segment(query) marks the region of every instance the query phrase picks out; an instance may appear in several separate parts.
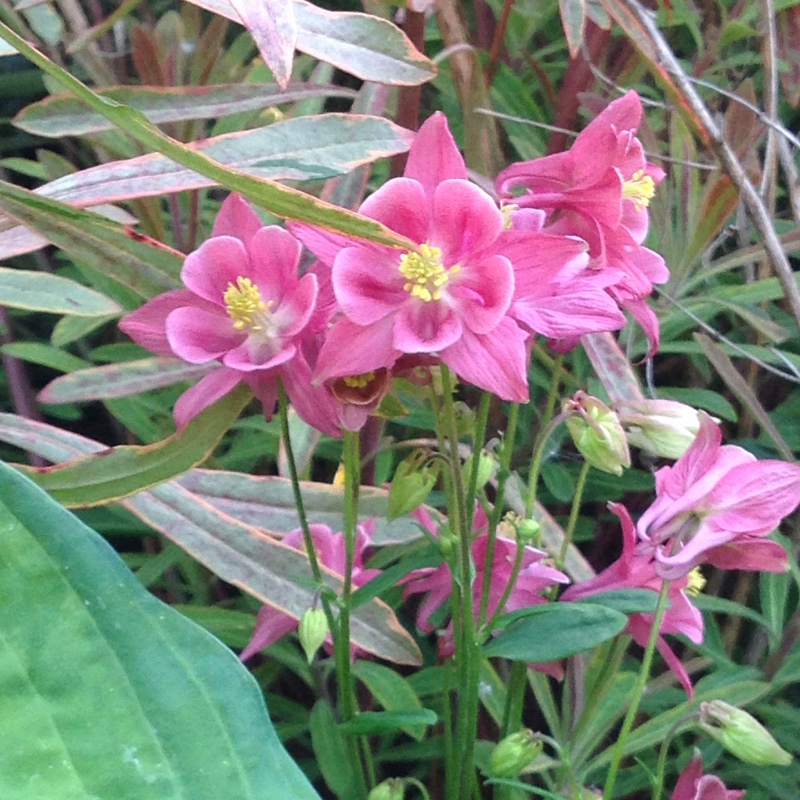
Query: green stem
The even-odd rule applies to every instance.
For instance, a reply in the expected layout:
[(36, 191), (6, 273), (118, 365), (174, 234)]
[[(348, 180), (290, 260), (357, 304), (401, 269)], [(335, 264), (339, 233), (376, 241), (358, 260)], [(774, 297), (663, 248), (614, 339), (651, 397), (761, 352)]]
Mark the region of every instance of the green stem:
[(472, 462), (467, 491), (466, 503), (467, 529), (472, 530), (474, 509), (480, 466), (491, 398), (491, 394), (483, 391), (477, 414), (473, 442)]
[(590, 464), (584, 460), (581, 470), (573, 499), (570, 516), (556, 564), (556, 568), (560, 570), (563, 569), (569, 547), (572, 541), (581, 505), (586, 483), (590, 468)]
[(557, 428), (570, 414), (562, 412), (550, 420), (546, 427), (540, 433), (534, 446), (534, 451), (530, 469), (528, 488), (525, 507), (525, 519), (532, 519), (536, 501), (538, 482), (546, 444), (552, 434)]
[(666, 734), (662, 742), (659, 754), (656, 771), (656, 777), (653, 790), (652, 800), (660, 800), (663, 788), (666, 766), (666, 761), (670, 744), (673, 738), (683, 725), (700, 717), (699, 712), (694, 712), (683, 717), (676, 721)]
[(660, 591), (649, 638), (645, 650), (640, 671), (634, 689), (631, 702), (619, 733), (603, 791), (603, 800), (612, 800), (614, 787), (628, 737), (631, 731), (649, 678), (661, 626), (665, 614), (668, 607), (668, 595), (671, 582), (664, 580)]

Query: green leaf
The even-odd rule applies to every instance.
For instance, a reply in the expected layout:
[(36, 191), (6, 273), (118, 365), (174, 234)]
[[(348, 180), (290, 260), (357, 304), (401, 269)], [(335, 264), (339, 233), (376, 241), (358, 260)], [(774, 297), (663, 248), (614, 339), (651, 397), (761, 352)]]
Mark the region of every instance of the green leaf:
[[(116, 87), (97, 91), (98, 95), (129, 106), (141, 112), (155, 125), (190, 120), (209, 119), (286, 104), (309, 98), (325, 98), (330, 97), (351, 98), (356, 95), (352, 90), (335, 86), (315, 84), (290, 84), (284, 93), (271, 84), (217, 84), (219, 85), (170, 87), (148, 86)], [(80, 136), (114, 129), (113, 124), (99, 113), (87, 112), (85, 105), (67, 93), (48, 97), (26, 107), (12, 120), (15, 126), (32, 134), (47, 137)]]
[[(417, 694), (405, 678), (393, 669), (372, 661), (360, 660), (353, 665), (353, 675), (362, 682), (377, 701), (386, 711), (395, 712), (400, 711), (405, 712), (422, 710), (422, 705)], [(420, 742), (424, 735), (423, 725), (403, 725), (402, 729), (410, 736)]]
[(528, 615), (510, 623), (506, 629), (484, 646), (484, 655), (488, 657), (500, 657), (533, 663), (542, 663), (562, 658), (586, 651), (620, 633), (627, 624), (627, 617), (619, 611), (599, 605), (568, 603), (553, 603), (528, 609)]
[(96, 454), (89, 455), (54, 467), (31, 469), (27, 472), (36, 482), (62, 504), (69, 507), (88, 507), (103, 504), (129, 496), (144, 489), (158, 484), (184, 472), (207, 458), (250, 400), (251, 392), (247, 386), (241, 385), (189, 422), (183, 430), (161, 442), (146, 446), (121, 446)]
[(101, 294), (74, 281), (47, 273), (0, 267), (0, 305), (10, 307), (56, 314), (92, 317), (122, 314), (122, 309), (114, 301)]
[[(20, 222), (32, 228), (78, 261), (96, 269), (104, 275), (129, 288), (139, 296), (146, 299), (180, 286), (178, 278), (183, 260), (182, 254), (134, 231), (89, 211), (84, 211), (0, 181), (0, 208)], [(83, 316), (99, 316), (122, 311), (114, 303), (113, 307)], [(56, 280), (55, 276), (41, 275), (41, 279)], [(82, 288), (87, 294), (93, 290)]]
[(86, 800), (91, 797), (119, 800), (218, 800), (223, 797), (247, 800), (319, 800), (317, 795), (281, 745), (268, 718), (259, 687), (233, 655), (214, 638), (145, 591), (119, 559), (118, 555), (97, 535), (14, 470), (0, 464), (0, 714), (0, 796), (7, 800)]
[(571, 57), (575, 57), (579, 51), (583, 42), (586, 19), (586, 0), (559, 0), (561, 18)]
[(409, 711), (362, 712), (346, 722), (339, 725), (339, 729), (346, 734), (357, 735), (364, 735), (388, 733), (404, 729), (410, 726), (428, 726), (436, 724), (438, 718), (434, 711), (427, 709)]
[(159, 152), (243, 196), (280, 217), (312, 223), (353, 236), (404, 249), (413, 249), (417, 246), (406, 238), (394, 233), (381, 224), (314, 198), (302, 192), (225, 167), (207, 156), (163, 134), (139, 112), (97, 95), (84, 84), (31, 46), (6, 25), (0, 21), (0, 37), (14, 46), (27, 58), (44, 72), (73, 93), (89, 107), (109, 119), (113, 124), (150, 150)]
[(585, 599), (574, 601), (581, 603), (589, 602), (615, 610), (627, 615), (640, 613), (653, 614), (656, 610), (658, 595), (656, 591), (644, 589), (619, 589), (596, 593)]
[(4, 345), (2, 349), (3, 353), (17, 359), (41, 365), (63, 372), (82, 369), (88, 366), (89, 362), (75, 356), (59, 348), (36, 342), (15, 342)]
[(340, 799), (356, 797), (354, 767), (351, 763), (343, 735), (336, 723), (330, 706), (323, 700), (318, 700), (310, 714), (310, 729), (314, 753), (319, 767), (328, 786)]
[(171, 358), (149, 358), (124, 363), (76, 370), (49, 383), (39, 394), (39, 401), (52, 404), (67, 403), (123, 397), (171, 385), (178, 382), (199, 379), (213, 368), (206, 365), (195, 365)]

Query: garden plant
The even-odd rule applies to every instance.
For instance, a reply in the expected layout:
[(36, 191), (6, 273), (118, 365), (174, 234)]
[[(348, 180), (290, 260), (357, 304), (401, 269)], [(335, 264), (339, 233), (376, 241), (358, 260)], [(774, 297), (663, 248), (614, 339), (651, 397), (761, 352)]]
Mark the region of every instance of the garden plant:
[(800, 621), (797, 555), (800, 545), (800, 289), (791, 259), (799, 250), (800, 5), (786, 1), (592, 0), (339, 0), (0, 0), (0, 617), (0, 800), (524, 800), (797, 800), (800, 796)]

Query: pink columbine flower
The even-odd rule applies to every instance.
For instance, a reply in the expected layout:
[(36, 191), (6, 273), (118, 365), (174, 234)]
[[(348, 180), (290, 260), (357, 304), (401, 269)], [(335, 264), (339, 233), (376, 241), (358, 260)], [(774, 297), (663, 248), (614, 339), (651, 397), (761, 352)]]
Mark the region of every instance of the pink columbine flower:
[(435, 354), (462, 378), (505, 399), (522, 403), (528, 400), (526, 335), (507, 314), (515, 291), (512, 264), (495, 246), (504, 229), (504, 217), (491, 197), (467, 180), (467, 170), (442, 114), (435, 114), (422, 125), (413, 142), (404, 176), (389, 181), (365, 201), (359, 212), (380, 222), (413, 242), (416, 248), (403, 251), (295, 223), (289, 227), (332, 271), (332, 284), (341, 315), (328, 332), (317, 365), (317, 380), (359, 375), (392, 366), (402, 354)]
[[(298, 628), (299, 621), (291, 615), (265, 604), (259, 611), (255, 629), (250, 641), (239, 656), (243, 662), (284, 636)], [(346, 563), (344, 533), (334, 533), (327, 525), (312, 523), (309, 527), (318, 562), (340, 576), (344, 575)], [(363, 565), (364, 552), (368, 546), (375, 530), (375, 520), (370, 520), (357, 526), (352, 580), (355, 587), (361, 586), (381, 573), (379, 569), (365, 569)], [(283, 543), (299, 551), (304, 551), (302, 529), (295, 529), (283, 538)], [(351, 654), (354, 658), (364, 653), (353, 645)], [(330, 633), (327, 638), (327, 650), (331, 649), (331, 638)]]
[(270, 417), (276, 403), (278, 380), (282, 380), (296, 410), (307, 422), (332, 435), (339, 435), (332, 400), (325, 391), (312, 389), (311, 372), (300, 350), (315, 308), (318, 281), (313, 274), (297, 275), (301, 246), (291, 234), (277, 226), (264, 226), (250, 206), (239, 195), (230, 195), (222, 205), (210, 238), (186, 258), (180, 277), (187, 288), (158, 296), (122, 320), (119, 327), (140, 345), (161, 355), (175, 356), (195, 365), (209, 364), (211, 371), (177, 400), (174, 413), (179, 428), (243, 381), (249, 384)]
[(729, 790), (717, 776), (704, 774), (700, 754), (696, 753), (679, 778), (670, 800), (741, 800), (746, 792), (738, 790)]
[[(611, 503), (608, 508), (619, 517), (622, 526), (623, 550), (621, 557), (593, 578), (570, 586), (560, 597), (560, 601), (575, 601), (603, 592), (621, 589), (646, 589), (659, 593), (664, 581), (657, 574), (653, 556), (636, 552), (637, 538), (634, 525), (625, 507), (620, 504)], [(702, 643), (704, 634), (702, 613), (691, 603), (687, 592), (696, 590), (697, 577), (688, 575), (670, 583), (668, 597), (670, 605), (663, 618), (657, 645), (658, 651), (678, 678), (689, 696), (693, 693), (690, 679), (680, 660), (666, 642), (662, 634), (683, 634), (696, 644)], [(645, 647), (652, 629), (653, 614), (630, 614), (626, 630), (640, 646)]]
[(739, 569), (777, 572), (787, 570), (787, 555), (779, 544), (764, 538), (776, 528), (784, 517), (793, 512), (800, 502), (800, 466), (776, 460), (759, 460), (742, 448), (729, 445), (723, 446), (721, 428), (707, 415), (700, 411), (700, 430), (693, 444), (674, 465), (661, 468), (656, 474), (656, 500), (642, 515), (637, 525), (640, 551), (654, 553), (658, 575), (672, 581), (687, 574), (695, 566), (704, 562), (723, 569)]
[[(545, 231), (553, 234), (578, 236), (588, 243), (593, 267), (600, 269), (614, 268), (616, 277), (607, 289), (610, 296), (642, 325), (651, 343), (651, 354), (658, 345), (658, 321), (643, 299), (651, 293), (653, 284), (665, 282), (670, 277), (662, 257), (642, 246), (648, 227), (648, 204), (664, 174), (660, 168), (646, 161), (641, 143), (635, 134), (642, 117), (641, 103), (636, 92), (630, 92), (612, 103), (582, 131), (569, 151), (512, 165), (500, 173), (497, 180), (498, 193), (514, 206), (545, 211)], [(521, 188), (525, 190), (520, 196), (513, 195)]]
[[(541, 595), (545, 588), (557, 583), (569, 583), (569, 577), (542, 562), (549, 556), (543, 551), (525, 545), (522, 566), (516, 583), (503, 610), (504, 613), (547, 602)], [(400, 581), (404, 587), (403, 598), (419, 593), (428, 593), (418, 609), (417, 627), (424, 632), (433, 632), (431, 616), (451, 597), (453, 586), (453, 577), (449, 566), (445, 563), (437, 567), (429, 567), (415, 570)], [(510, 579), (517, 550), (517, 541), (500, 536), (496, 536), (494, 558), (488, 568), (491, 574), (486, 615), (491, 617), (495, 612)], [(487, 567), (488, 520), (482, 508), (476, 504), (473, 528), (476, 535), (472, 545), (472, 554), (475, 572), (472, 588), (474, 614), (477, 623), (484, 577)], [(452, 655), (454, 651), (453, 624), (451, 620), (437, 645), (440, 657)], [(434, 535), (438, 535), (436, 525), (424, 509), (418, 509), (411, 515)]]

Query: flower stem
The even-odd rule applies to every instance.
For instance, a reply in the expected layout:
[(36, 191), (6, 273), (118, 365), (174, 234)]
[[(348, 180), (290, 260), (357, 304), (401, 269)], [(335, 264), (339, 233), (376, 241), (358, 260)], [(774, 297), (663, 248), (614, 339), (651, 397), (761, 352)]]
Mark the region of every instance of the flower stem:
[(657, 763), (656, 774), (652, 797), (652, 800), (660, 800), (663, 788), (668, 751), (673, 738), (682, 726), (691, 721), (697, 720), (700, 716), (700, 712), (694, 712), (684, 716), (675, 722), (667, 732), (662, 742)]
[(556, 566), (559, 570), (563, 569), (569, 547), (572, 541), (582, 501), (588, 474), (591, 467), (588, 461), (584, 461), (578, 480), (573, 499), (570, 516), (556, 564)]
[(466, 506), (467, 521), (466, 526), (470, 531), (472, 529), (475, 500), (477, 494), (477, 485), (480, 468), (480, 458), (482, 454), (491, 397), (491, 393), (483, 392), (480, 400), (473, 439), (473, 448), (471, 468), (467, 489)]
[(659, 595), (649, 638), (645, 650), (640, 671), (635, 685), (631, 702), (621, 727), (603, 791), (603, 800), (611, 800), (617, 776), (624, 753), (624, 749), (629, 735), (631, 731), (648, 681), (657, 644), (662, 621), (668, 607), (668, 597), (670, 582), (664, 580)]

